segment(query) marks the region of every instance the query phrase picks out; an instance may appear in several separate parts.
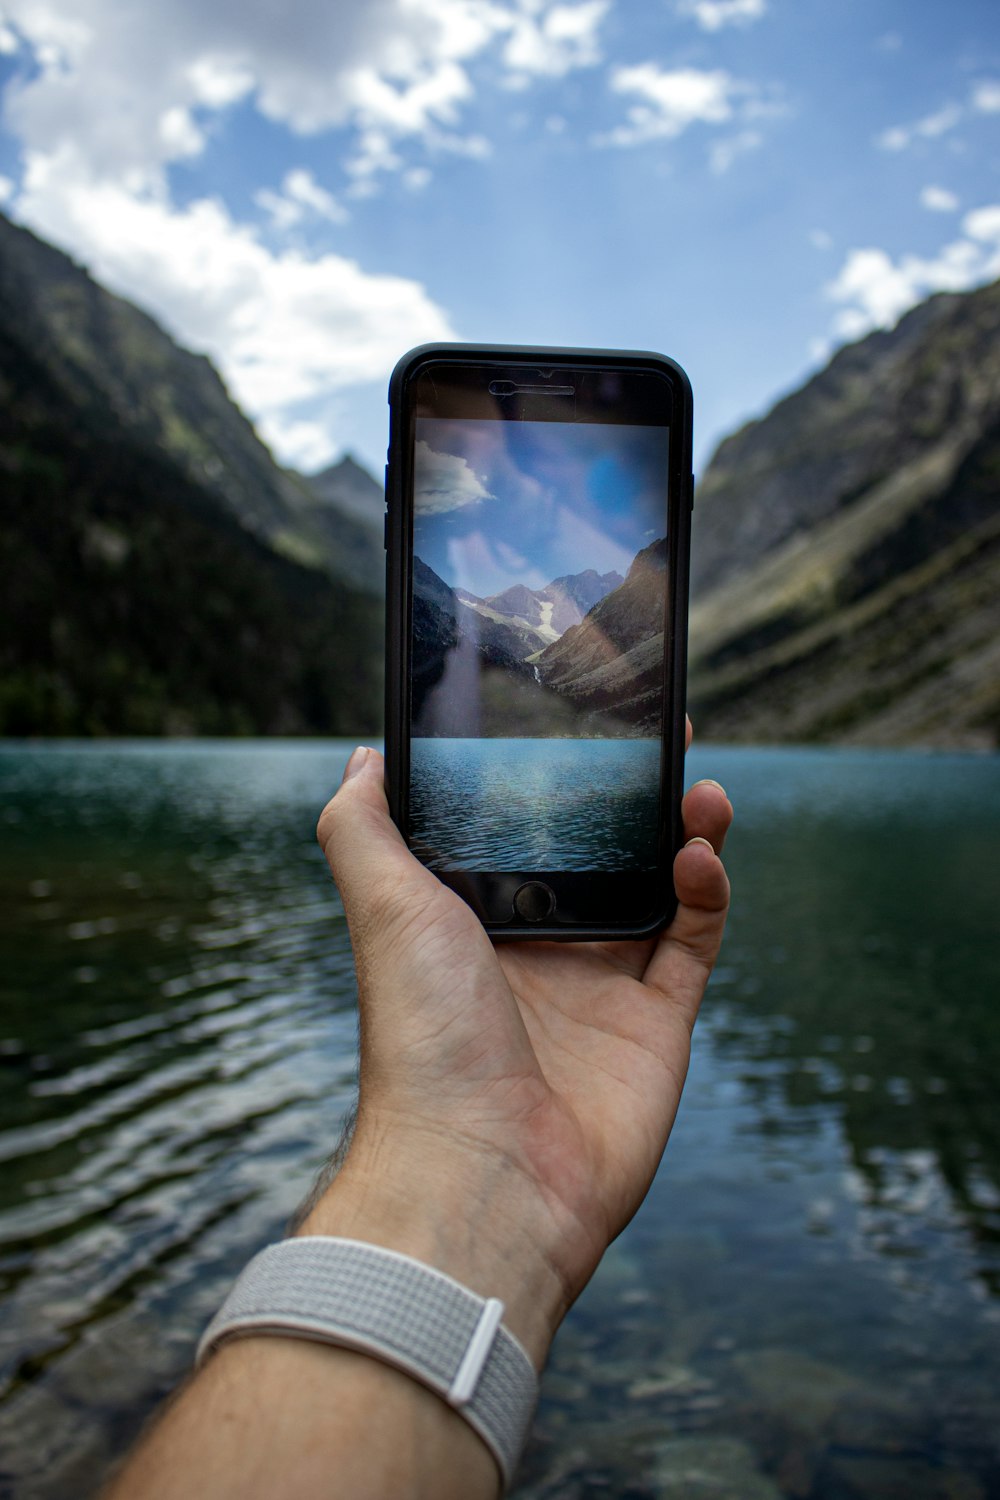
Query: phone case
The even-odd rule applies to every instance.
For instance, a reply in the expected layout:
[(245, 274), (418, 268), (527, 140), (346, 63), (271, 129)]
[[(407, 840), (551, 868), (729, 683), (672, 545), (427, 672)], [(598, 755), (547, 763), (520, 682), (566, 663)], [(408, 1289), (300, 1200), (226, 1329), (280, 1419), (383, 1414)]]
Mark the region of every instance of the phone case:
[[(671, 426), (668, 479), (673, 500), (668, 527), (668, 568), (671, 621), (670, 656), (664, 716), (666, 755), (665, 795), (663, 809), (668, 849), (676, 853), (682, 841), (681, 799), (683, 787), (691, 510), (693, 506), (691, 386), (684, 369), (669, 357), (649, 352), (538, 346), (488, 346), (444, 343), (418, 346), (403, 356), (394, 368), (389, 385), (390, 432), (386, 471), (386, 619), (385, 732), (386, 790), (392, 816), (400, 827), (406, 827), (407, 811), (409, 720), (409, 617), (412, 583), (410, 559), (410, 516), (406, 505), (408, 436), (403, 419), (405, 388), (424, 364), (444, 358), (500, 366), (521, 362), (662, 369), (675, 387), (676, 414)], [(670, 867), (664, 870), (663, 908), (650, 920), (635, 926), (590, 924), (573, 927), (482, 923), (494, 941), (585, 941), (650, 938), (669, 923), (677, 907)]]

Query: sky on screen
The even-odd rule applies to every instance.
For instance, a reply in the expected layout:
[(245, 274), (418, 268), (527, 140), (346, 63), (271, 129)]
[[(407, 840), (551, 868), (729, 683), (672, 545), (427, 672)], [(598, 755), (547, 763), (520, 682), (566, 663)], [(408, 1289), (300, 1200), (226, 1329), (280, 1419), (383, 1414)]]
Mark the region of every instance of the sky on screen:
[(994, 0), (408, 0), (288, 0), (280, 7), (258, 0), (0, 0), (0, 207), (82, 261), (100, 280), (149, 309), (179, 341), (210, 355), (281, 460), (312, 470), (350, 449), (378, 472), (385, 440), (385, 380), (399, 353), (435, 338), (653, 348), (678, 358), (694, 380), (698, 462), (727, 430), (764, 409), (845, 341), (896, 319), (930, 291), (968, 287), (1000, 275), (1000, 9)]
[(664, 534), (663, 476), (667, 465), (668, 438), (666, 428), (543, 422), (466, 422), (420, 419), (417, 426), (414, 542), (416, 552), (445, 582), (486, 598), (518, 583), (540, 589), (557, 577), (591, 570), (626, 574), (637, 552)]

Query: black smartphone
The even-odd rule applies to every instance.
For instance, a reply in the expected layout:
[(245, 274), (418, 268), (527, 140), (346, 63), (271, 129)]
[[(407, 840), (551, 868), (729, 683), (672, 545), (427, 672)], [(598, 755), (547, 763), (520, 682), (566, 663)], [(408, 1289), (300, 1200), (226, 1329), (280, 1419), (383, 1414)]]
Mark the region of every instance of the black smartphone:
[(387, 790), (394, 818), (415, 854), (469, 904), (495, 939), (585, 940), (647, 937), (669, 922), (676, 906), (671, 867), (681, 834), (692, 429), (691, 385), (679, 364), (659, 354), (603, 350), (427, 345), (405, 354), (391, 377), (387, 513)]

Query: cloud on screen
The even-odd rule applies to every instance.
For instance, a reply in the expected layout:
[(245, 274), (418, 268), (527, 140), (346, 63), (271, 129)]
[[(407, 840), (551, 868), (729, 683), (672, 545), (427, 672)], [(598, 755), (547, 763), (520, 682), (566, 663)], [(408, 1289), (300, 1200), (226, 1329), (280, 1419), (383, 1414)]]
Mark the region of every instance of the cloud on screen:
[(465, 459), (459, 456), (434, 451), (425, 440), (416, 442), (415, 455), (415, 479), (414, 500), (416, 512), (422, 515), (440, 514), (457, 510), (493, 497)]

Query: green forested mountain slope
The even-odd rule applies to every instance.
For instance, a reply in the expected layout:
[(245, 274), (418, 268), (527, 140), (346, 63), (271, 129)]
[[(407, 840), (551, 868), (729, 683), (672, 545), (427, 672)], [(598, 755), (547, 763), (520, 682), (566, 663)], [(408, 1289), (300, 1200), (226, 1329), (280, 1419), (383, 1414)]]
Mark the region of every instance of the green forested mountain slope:
[(296, 510), (287, 497), (298, 484), (280, 473), (207, 362), (178, 349), (144, 314), (104, 292), (60, 253), (0, 219), (0, 553), (5, 599), (0, 621), (0, 734), (349, 733), (377, 730), (381, 715), (381, 602), (331, 576), (329, 549), (295, 541)]
[(326, 568), (349, 583), (361, 581), (365, 587), (382, 588), (381, 565), (372, 569), (373, 539), (381, 550), (381, 529), (338, 502), (336, 492), (319, 497), (308, 480), (277, 466), (247, 419), (231, 400), (210, 360), (181, 348), (150, 318), (131, 303), (106, 291), (69, 257), (0, 215), (0, 337), (12, 336), (25, 346), (71, 402), (98, 399), (115, 414), (123, 432), (169, 456), (189, 480), (217, 498), (244, 527), (295, 559)]
[(938, 296), (911, 312), (892, 333), (877, 333), (838, 353), (825, 370), (767, 415), (723, 442), (702, 480), (696, 499), (690, 705), (700, 734), (718, 738), (994, 748), (1000, 741), (1000, 283), (971, 293)]

